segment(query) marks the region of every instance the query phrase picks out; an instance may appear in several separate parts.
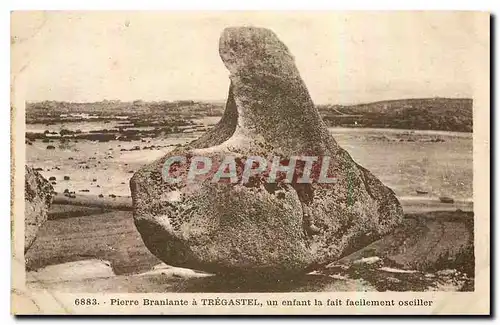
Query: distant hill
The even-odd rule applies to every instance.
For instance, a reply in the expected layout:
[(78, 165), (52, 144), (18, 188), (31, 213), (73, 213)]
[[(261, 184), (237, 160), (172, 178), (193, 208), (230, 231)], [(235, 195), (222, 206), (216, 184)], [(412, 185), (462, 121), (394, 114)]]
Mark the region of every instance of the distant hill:
[(420, 99), (405, 99), (382, 101), (370, 103), (353, 105), (320, 105), (318, 108), (322, 117), (327, 124), (333, 126), (388, 128), (436, 130), (472, 132), (473, 120), (473, 100), (460, 98), (424, 98)]
[[(318, 105), (319, 112), (327, 125), (332, 126), (414, 129), (471, 132), (473, 120), (472, 111), (473, 99), (431, 98), (423, 98), (421, 99), (400, 99), (353, 105)], [(26, 123), (51, 123), (58, 122), (64, 114), (88, 114), (104, 119), (112, 116), (125, 115), (134, 120), (137, 125), (160, 124), (166, 119), (175, 118), (184, 120), (206, 116), (222, 116), (224, 109), (224, 102), (202, 102), (189, 100), (169, 102), (170, 101), (148, 102), (138, 100), (133, 102), (105, 101), (90, 103), (79, 103), (48, 101), (26, 104)], [(67, 117), (63, 119), (68, 121)]]
[(224, 104), (194, 101), (190, 100), (172, 101), (163, 101), (149, 102), (138, 100), (131, 102), (124, 102), (117, 100), (103, 100), (105, 101), (82, 103), (53, 101), (31, 102), (26, 103), (26, 123), (55, 123), (61, 120), (69, 121), (76, 120), (80, 118), (71, 115), (78, 114), (86, 114), (94, 117), (98, 119), (112, 119), (117, 116), (126, 116), (137, 121), (155, 121), (159, 123), (165, 118), (173, 118), (189, 119), (207, 116), (221, 116), (224, 110)]

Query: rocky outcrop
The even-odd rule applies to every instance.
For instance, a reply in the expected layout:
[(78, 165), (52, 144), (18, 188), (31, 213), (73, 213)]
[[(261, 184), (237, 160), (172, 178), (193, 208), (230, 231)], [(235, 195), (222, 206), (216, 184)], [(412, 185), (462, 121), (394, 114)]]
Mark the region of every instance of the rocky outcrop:
[[(231, 83), (224, 116), (218, 124), (199, 139), (184, 147), (178, 148), (159, 160), (139, 170), (130, 181), (136, 227), (148, 249), (167, 264), (222, 274), (264, 274), (278, 276), (305, 272), (338, 259), (382, 237), (401, 223), (403, 215), (401, 207), (392, 190), (383, 185), (372, 173), (359, 165), (332, 138), (314, 105), (295, 65), (293, 57), (287, 48), (272, 31), (259, 27), (225, 28), (220, 39), (220, 55), (230, 74)], [(187, 163), (175, 169), (180, 178), (187, 175), (191, 157), (200, 156), (219, 162), (228, 157), (234, 157), (239, 169), (251, 156), (268, 157), (280, 157), (280, 161), (288, 161), (295, 156), (306, 156), (319, 158), (312, 166), (312, 174), (317, 176), (318, 168), (317, 162), (324, 163), (329, 159), (327, 173), (336, 180), (331, 183), (320, 182), (314, 176), (309, 184), (298, 181), (301, 168), (296, 168), (291, 183), (279, 177), (274, 181), (266, 180), (265, 174), (252, 176), (249, 182), (213, 182), (208, 178), (194, 182), (169, 183), (162, 177), (165, 161), (176, 156), (184, 157)]]
[(53, 187), (40, 173), (25, 165), (25, 238), (24, 251), (26, 252), (30, 247), (36, 238), (39, 227), (47, 220), (48, 209), (52, 201), (52, 195)]
[[(103, 212), (88, 210), (76, 220), (70, 215), (82, 208), (69, 205), (60, 206), (56, 205), (51, 206), (50, 220), (54, 217), (54, 211), (67, 212), (66, 216), (60, 216), (56, 222), (52, 222), (39, 234), (37, 239), (26, 255), (26, 285), (32, 290), (75, 292), (145, 293), (158, 292), (285, 292), (386, 291), (474, 291), (474, 262), (473, 229), (474, 217), (472, 212), (454, 211), (440, 211), (405, 215), (404, 221), (396, 230), (358, 251), (313, 272), (288, 278), (264, 278), (260, 276), (231, 277), (224, 275), (212, 275), (188, 269), (172, 267), (161, 263), (145, 248), (133, 222), (132, 213), (127, 211)], [(73, 227), (77, 220), (79, 227)], [(59, 239), (54, 246), (54, 238)]]
[(437, 272), (441, 270), (454, 269), (473, 277), (475, 273), (474, 242), (474, 216), (473, 212), (458, 211), (436, 211), (423, 214), (419, 213), (406, 215), (404, 222), (396, 230), (356, 252), (345, 257), (335, 263), (348, 265), (357, 259), (373, 256), (381, 258), (387, 265), (407, 270), (415, 270), (429, 272)]

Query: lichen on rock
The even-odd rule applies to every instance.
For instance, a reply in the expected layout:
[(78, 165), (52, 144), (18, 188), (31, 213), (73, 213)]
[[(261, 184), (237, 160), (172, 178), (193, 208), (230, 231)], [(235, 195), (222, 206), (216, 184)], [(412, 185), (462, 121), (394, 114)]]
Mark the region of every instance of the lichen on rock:
[(24, 251), (26, 252), (34, 242), (39, 228), (44, 224), (47, 219), (48, 208), (49, 208), (52, 202), (52, 196), (53, 188), (49, 181), (46, 180), (43, 176), (33, 169), (25, 165), (25, 234)]

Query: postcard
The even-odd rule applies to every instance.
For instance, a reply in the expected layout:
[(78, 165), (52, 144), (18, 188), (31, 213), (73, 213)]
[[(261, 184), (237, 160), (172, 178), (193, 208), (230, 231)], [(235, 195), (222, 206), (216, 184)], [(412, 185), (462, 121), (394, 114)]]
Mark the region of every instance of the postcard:
[(146, 315), (485, 315), (490, 313), (490, 115), (490, 16), (488, 12), (420, 11), (227, 11), (14, 11), (11, 15), (12, 276), (11, 313), (18, 315)]

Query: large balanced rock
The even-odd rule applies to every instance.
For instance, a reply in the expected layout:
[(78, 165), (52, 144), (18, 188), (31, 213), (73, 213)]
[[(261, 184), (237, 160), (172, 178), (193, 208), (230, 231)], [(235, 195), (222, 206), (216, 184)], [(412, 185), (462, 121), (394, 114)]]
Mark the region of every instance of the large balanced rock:
[(25, 165), (25, 238), (24, 251), (26, 252), (30, 247), (36, 238), (37, 232), (40, 227), (47, 219), (48, 208), (52, 202), (52, 196), (53, 188), (49, 181), (46, 180), (43, 176), (33, 169)]
[[(135, 224), (149, 250), (167, 264), (225, 274), (268, 274), (282, 276), (306, 271), (335, 260), (362, 247), (394, 229), (403, 219), (402, 209), (393, 192), (379, 181), (371, 172), (360, 166), (332, 138), (313, 103), (295, 65), (293, 56), (272, 31), (260, 27), (225, 28), (220, 39), (220, 55), (230, 74), (231, 83), (224, 116), (214, 128), (187, 146), (178, 148), (159, 160), (139, 170), (132, 178), (130, 184), (133, 201)], [(265, 172), (250, 177), (248, 182), (241, 182), (241, 168), (250, 160), (249, 156), (280, 157), (279, 162), (288, 161), (295, 156), (316, 157), (310, 183), (298, 181), (303, 165), (295, 170), (291, 183), (282, 177), (271, 180)], [(173, 170), (179, 178), (187, 180), (192, 162), (197, 167), (199, 156), (218, 162), (233, 156), (238, 170), (237, 183), (231, 178), (224, 182), (208, 177), (193, 182), (185, 181), (174, 183), (165, 178), (165, 165), (171, 171), (171, 160), (183, 157)], [(318, 162), (327, 163), (327, 174), (336, 181), (329, 183), (318, 181)]]

